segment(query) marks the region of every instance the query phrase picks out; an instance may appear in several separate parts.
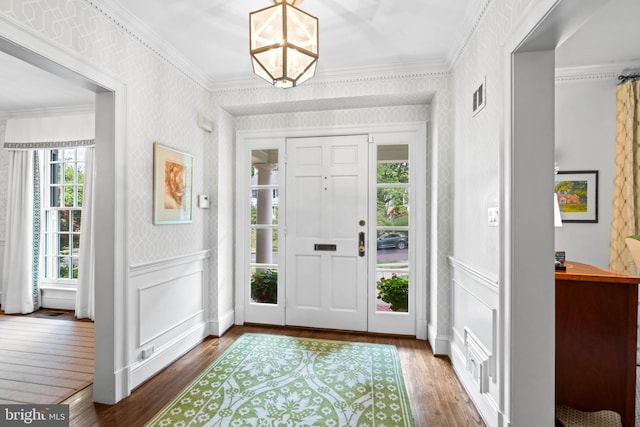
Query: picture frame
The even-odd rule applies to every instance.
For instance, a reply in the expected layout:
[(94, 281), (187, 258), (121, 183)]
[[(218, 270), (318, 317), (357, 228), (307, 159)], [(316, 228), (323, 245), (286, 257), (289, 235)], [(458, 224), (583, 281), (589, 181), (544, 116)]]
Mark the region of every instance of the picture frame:
[(598, 170), (585, 170), (583, 171), (559, 171), (555, 176), (554, 192), (557, 194), (560, 210), (561, 218), (563, 223), (598, 223)]
[(193, 222), (192, 190), (193, 156), (189, 154), (158, 143), (154, 141), (153, 170), (153, 224), (176, 224), (189, 223)]

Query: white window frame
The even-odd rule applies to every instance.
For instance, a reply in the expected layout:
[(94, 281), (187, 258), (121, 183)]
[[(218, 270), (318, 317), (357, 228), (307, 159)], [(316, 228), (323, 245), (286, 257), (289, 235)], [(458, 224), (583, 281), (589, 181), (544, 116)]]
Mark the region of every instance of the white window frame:
[[(73, 277), (73, 258), (76, 257), (79, 266), (79, 248), (76, 254), (73, 250), (73, 242), (75, 237), (80, 238), (80, 229), (73, 231), (73, 221), (70, 219), (68, 230), (62, 232), (58, 229), (59, 223), (59, 213), (65, 211), (82, 213), (82, 207), (78, 205), (78, 188), (85, 185), (78, 182), (78, 165), (81, 164), (83, 172), (85, 171), (85, 160), (78, 161), (78, 150), (84, 150), (84, 147), (69, 147), (57, 149), (62, 155), (58, 160), (51, 161), (52, 152), (56, 149), (44, 150), (44, 166), (42, 208), (43, 225), (42, 230), (43, 249), (41, 257), (43, 275), (41, 281), (43, 285), (52, 285), (75, 286), (78, 279)], [(72, 278), (58, 278), (60, 266), (57, 262), (51, 263), (54, 258), (60, 256), (58, 245), (59, 239), (50, 239), (55, 235), (67, 235), (69, 239), (69, 273)], [(55, 186), (61, 186), (63, 203), (65, 188), (72, 186), (74, 190), (74, 206), (62, 206), (58, 207), (52, 206), (51, 189)], [(51, 183), (51, 168), (52, 164), (62, 165), (62, 183)], [(75, 172), (73, 182), (68, 184), (64, 182), (65, 167), (69, 164), (73, 164)], [(66, 150), (73, 150), (73, 160), (66, 161), (64, 157)], [(50, 276), (54, 273), (56, 277)]]

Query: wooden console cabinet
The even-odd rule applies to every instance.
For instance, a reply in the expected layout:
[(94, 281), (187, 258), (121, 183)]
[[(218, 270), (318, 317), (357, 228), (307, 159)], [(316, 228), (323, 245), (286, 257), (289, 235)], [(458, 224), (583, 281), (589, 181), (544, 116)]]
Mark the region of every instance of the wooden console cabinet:
[(555, 355), (556, 403), (566, 405), (581, 411), (611, 410), (620, 414), (624, 426), (635, 426), (635, 382), (638, 294), (639, 277), (618, 274), (585, 264), (566, 262), (567, 270), (555, 272), (556, 292), (556, 344)]

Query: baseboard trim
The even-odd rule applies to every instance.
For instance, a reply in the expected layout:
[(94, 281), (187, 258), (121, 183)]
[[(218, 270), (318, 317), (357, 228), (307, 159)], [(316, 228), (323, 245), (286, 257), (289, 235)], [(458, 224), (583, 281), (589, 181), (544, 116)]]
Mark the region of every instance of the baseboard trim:
[(466, 364), (466, 359), (463, 350), (455, 344), (451, 344), (451, 360), (453, 368), (461, 383), (470, 397), (481, 416), (485, 424), (490, 427), (494, 427), (503, 426), (500, 422), (501, 416), (498, 406), (489, 393), (482, 393), (474, 387), (479, 385), (465, 368)]
[(421, 320), (417, 322), (416, 337), (417, 339), (422, 340), (427, 340), (428, 338), (428, 322), (425, 320)]
[(189, 330), (185, 333), (158, 349), (147, 359), (143, 361), (139, 355), (138, 360), (129, 366), (129, 379), (130, 389), (132, 390), (182, 356), (205, 339), (207, 335), (207, 327), (206, 323), (200, 323)]
[(431, 322), (428, 326), (428, 340), (431, 345), (434, 355), (443, 355), (450, 356), (450, 336), (438, 335), (435, 326)]
[(218, 337), (222, 336), (226, 331), (234, 325), (235, 319), (235, 310), (230, 310), (225, 314), (221, 316), (217, 321), (213, 319), (209, 321), (208, 330), (210, 335)]

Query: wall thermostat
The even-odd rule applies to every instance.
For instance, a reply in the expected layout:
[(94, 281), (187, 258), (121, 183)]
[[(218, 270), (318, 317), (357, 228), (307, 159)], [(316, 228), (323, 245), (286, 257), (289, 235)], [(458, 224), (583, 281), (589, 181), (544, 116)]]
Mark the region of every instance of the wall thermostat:
[(198, 207), (204, 209), (209, 208), (209, 196), (207, 195), (198, 195)]

